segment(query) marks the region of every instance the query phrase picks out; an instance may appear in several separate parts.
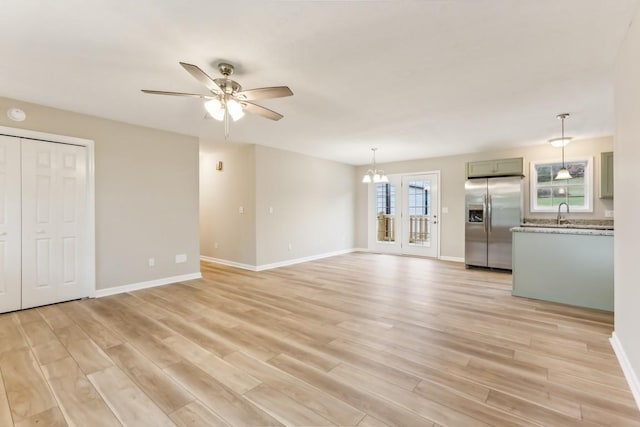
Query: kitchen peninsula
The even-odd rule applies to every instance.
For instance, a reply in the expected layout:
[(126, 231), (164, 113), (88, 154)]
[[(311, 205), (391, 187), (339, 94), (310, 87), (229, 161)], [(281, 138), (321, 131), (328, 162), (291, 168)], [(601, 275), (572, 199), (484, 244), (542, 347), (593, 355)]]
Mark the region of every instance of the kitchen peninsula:
[(613, 311), (614, 295), (613, 226), (599, 225), (587, 225), (523, 224), (512, 229), (513, 235), (513, 295), (567, 304), (577, 306)]

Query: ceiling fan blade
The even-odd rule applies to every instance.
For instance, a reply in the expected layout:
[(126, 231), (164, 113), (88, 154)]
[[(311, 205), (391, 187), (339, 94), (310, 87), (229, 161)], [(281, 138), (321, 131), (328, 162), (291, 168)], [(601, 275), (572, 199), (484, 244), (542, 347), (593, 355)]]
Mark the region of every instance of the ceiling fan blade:
[(241, 105), (243, 106), (244, 110), (251, 113), (260, 115), (264, 117), (275, 121), (279, 120), (285, 116), (278, 113), (253, 103), (240, 100)]
[(176, 96), (181, 96), (197, 98), (206, 99), (212, 98), (211, 96), (196, 94), (189, 93), (175, 92), (164, 91), (152, 90), (144, 90), (143, 88), (142, 92), (149, 94), (165, 95)]
[(280, 86), (276, 87), (266, 87), (262, 88), (250, 89), (238, 92), (237, 97), (241, 99), (248, 100), (255, 100), (281, 97), (292, 96), (293, 94), (289, 87), (285, 86)]
[(180, 62), (180, 65), (195, 78), (200, 82), (206, 86), (209, 90), (216, 94), (219, 94), (223, 92), (219, 86), (215, 82), (215, 81), (196, 65)]

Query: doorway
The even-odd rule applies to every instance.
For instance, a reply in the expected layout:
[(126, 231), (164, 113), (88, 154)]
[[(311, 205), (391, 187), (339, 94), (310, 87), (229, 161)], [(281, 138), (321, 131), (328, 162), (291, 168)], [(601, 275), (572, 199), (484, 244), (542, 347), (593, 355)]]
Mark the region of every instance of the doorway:
[(439, 171), (407, 175), (388, 175), (389, 182), (371, 184), (369, 190), (369, 249), (377, 252), (423, 256), (437, 258), (439, 254)]

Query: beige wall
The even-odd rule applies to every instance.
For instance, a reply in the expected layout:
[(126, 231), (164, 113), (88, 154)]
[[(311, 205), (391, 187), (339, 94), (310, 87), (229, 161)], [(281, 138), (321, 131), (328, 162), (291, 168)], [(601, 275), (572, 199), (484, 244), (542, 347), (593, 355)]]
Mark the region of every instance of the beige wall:
[[(198, 142), (196, 138), (146, 128), (4, 98), (0, 98), (0, 125), (95, 140), (96, 266), (96, 288), (101, 289), (199, 272), (198, 217)], [(27, 112), (27, 120), (20, 122), (10, 121), (4, 112), (13, 105)], [(175, 254), (187, 254), (187, 263), (175, 264)], [(149, 257), (155, 257), (155, 267), (148, 267)]]
[[(255, 207), (256, 189), (256, 149), (255, 145), (201, 141), (200, 168), (200, 231), (201, 253), (204, 256), (252, 266), (256, 264), (256, 211)], [(223, 171), (216, 171), (215, 166), (218, 161), (223, 161)], [(244, 211), (243, 215), (238, 212), (241, 206)]]
[[(267, 147), (224, 142), (203, 141), (201, 145), (200, 165), (201, 247), (203, 256), (250, 268), (261, 267), (347, 250), (353, 247), (355, 208), (355, 167)], [(216, 161), (223, 161), (224, 167), (222, 172), (215, 171)], [(241, 205), (245, 214), (238, 213)]]
[(640, 267), (638, 261), (638, 250), (640, 239), (640, 229), (638, 225), (638, 212), (640, 212), (640, 180), (635, 176), (640, 162), (640, 78), (640, 9), (636, 14), (630, 30), (617, 58), (615, 84), (615, 146), (614, 167), (616, 223), (616, 230), (614, 243), (615, 259), (615, 333), (627, 357), (635, 376), (636, 398), (640, 406), (640, 334), (639, 330), (640, 320)]
[[(331, 253), (352, 248), (354, 243), (355, 197), (355, 167), (331, 161), (319, 159), (290, 152), (257, 145), (256, 150), (257, 185), (256, 189), (257, 265), (263, 265)], [(268, 213), (271, 206), (273, 213)]]
[[(525, 157), (524, 197), (526, 217), (555, 217), (555, 214), (537, 213), (529, 212), (529, 165), (531, 161), (560, 161), (561, 151), (545, 143), (538, 145), (485, 153), (477, 153), (462, 155), (382, 164), (378, 166), (388, 174), (401, 174), (432, 171), (441, 171), (441, 208), (448, 207), (448, 213), (441, 213), (440, 220), (441, 256), (462, 259), (464, 255), (464, 198), (465, 164), (469, 161), (516, 157)], [(594, 159), (594, 211), (590, 213), (571, 213), (569, 218), (604, 218), (605, 210), (613, 210), (613, 201), (598, 198), (599, 191), (600, 153), (613, 150), (613, 137), (604, 137), (595, 139), (574, 141), (566, 147), (565, 154), (567, 159), (590, 156)], [(367, 185), (361, 184), (358, 188), (356, 246), (366, 248), (368, 240), (367, 221), (368, 204)], [(368, 166), (358, 167), (358, 176), (362, 177)]]

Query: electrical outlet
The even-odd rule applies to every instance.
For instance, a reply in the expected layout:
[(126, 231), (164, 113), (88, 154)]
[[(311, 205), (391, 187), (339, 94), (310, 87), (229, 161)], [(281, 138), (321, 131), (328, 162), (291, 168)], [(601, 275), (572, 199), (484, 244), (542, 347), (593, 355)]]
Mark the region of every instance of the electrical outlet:
[(187, 260), (187, 255), (185, 254), (176, 254), (175, 259), (175, 263), (185, 263)]
[(217, 249), (219, 248), (219, 246), (218, 242), (214, 242), (214, 248)]
[(154, 267), (155, 265), (155, 258), (152, 257), (148, 259), (148, 266), (150, 267)]
[(291, 251), (292, 249), (292, 243), (289, 243), (288, 246), (288, 251)]
[(240, 206), (239, 208), (239, 212), (240, 214), (244, 214), (244, 207)]
[(268, 212), (270, 213), (268, 214), (273, 214), (273, 210), (274, 211), (272, 206), (269, 206)]

